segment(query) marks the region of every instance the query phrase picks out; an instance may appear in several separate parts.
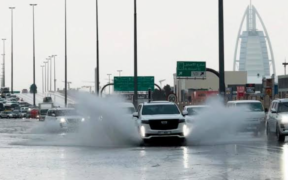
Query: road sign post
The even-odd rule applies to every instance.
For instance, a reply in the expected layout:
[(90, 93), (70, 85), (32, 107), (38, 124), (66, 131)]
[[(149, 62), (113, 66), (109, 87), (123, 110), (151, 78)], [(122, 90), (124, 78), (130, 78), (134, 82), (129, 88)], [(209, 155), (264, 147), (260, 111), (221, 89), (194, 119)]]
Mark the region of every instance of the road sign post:
[(206, 62), (192, 62), (178, 61), (177, 64), (177, 77), (178, 79), (183, 78), (190, 78), (201, 79), (206, 78)]

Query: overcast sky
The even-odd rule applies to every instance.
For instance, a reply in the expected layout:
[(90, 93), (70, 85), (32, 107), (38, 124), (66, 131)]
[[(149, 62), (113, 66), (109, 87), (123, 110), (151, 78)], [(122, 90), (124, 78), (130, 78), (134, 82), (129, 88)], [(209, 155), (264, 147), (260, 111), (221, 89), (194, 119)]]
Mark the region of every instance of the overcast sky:
[[(177, 60), (206, 61), (208, 67), (218, 70), (218, 0), (138, 0), (138, 68), (140, 76), (155, 76), (156, 83), (162, 79), (166, 79), (165, 84), (173, 84), (173, 74), (175, 73)], [(64, 74), (64, 0), (0, 0), (0, 38), (6, 38), (6, 86), (10, 86), (11, 82), (10, 75), (11, 71), (10, 28), (10, 13), (9, 6), (15, 6), (14, 17), (14, 90), (21, 90), (29, 87), (33, 80), (32, 63), (32, 8), (28, 5), (33, 2), (38, 4), (35, 10), (36, 32), (36, 64), (37, 84), (40, 92), (42, 88), (42, 76), (40, 67), (49, 55), (57, 54), (57, 87), (63, 88)], [(117, 70), (123, 70), (122, 76), (133, 76), (133, 0), (99, 0), (99, 25), (100, 47), (100, 80), (102, 85), (107, 83), (108, 74), (118, 75)], [(68, 18), (68, 81), (72, 81), (72, 88), (94, 84), (83, 81), (94, 81), (94, 70), (96, 62), (95, 7), (95, 0), (67, 0)], [(253, 2), (263, 19), (271, 39), (276, 61), (277, 74), (283, 74), (284, 69), (281, 64), (288, 55), (288, 0), (254, 0)], [(225, 70), (233, 70), (233, 57), (237, 34), (244, 12), (250, 0), (225, 0)], [(2, 55), (2, 44), (0, 51)]]

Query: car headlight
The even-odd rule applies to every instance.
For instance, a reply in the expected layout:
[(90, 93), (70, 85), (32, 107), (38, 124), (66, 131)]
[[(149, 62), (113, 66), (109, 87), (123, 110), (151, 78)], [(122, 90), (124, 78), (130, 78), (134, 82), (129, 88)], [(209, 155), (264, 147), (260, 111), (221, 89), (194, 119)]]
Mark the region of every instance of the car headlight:
[(183, 126), (183, 134), (186, 138), (187, 137), (189, 133), (189, 129), (185, 123)]
[(61, 118), (60, 121), (61, 123), (65, 123), (66, 121), (66, 119), (65, 118)]
[(284, 123), (288, 123), (288, 117), (286, 116), (285, 116), (281, 118), (281, 122)]
[(141, 136), (143, 139), (146, 135), (146, 131), (144, 126), (141, 126), (140, 129)]
[(81, 121), (84, 122), (85, 120), (85, 118), (82, 118)]

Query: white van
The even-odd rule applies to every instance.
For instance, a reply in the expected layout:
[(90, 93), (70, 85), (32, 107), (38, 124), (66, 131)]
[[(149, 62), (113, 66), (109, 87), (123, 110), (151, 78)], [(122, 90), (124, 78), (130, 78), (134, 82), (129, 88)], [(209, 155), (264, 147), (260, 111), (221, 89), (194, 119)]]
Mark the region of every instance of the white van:
[(240, 100), (238, 101), (230, 101), (227, 103), (227, 107), (232, 108), (241, 108), (243, 111), (245, 119), (243, 120), (245, 125), (241, 130), (249, 131), (253, 131), (255, 134), (256, 135), (260, 132), (262, 134), (265, 128), (265, 120), (266, 114), (264, 110), (263, 106), (261, 102), (256, 100)]

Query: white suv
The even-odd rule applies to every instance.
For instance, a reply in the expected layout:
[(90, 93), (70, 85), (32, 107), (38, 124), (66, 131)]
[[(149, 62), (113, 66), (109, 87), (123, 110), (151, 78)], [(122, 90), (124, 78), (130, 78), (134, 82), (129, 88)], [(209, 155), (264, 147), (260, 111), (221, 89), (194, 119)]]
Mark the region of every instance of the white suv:
[(139, 105), (137, 112), (132, 115), (137, 118), (137, 126), (142, 139), (145, 141), (152, 138), (159, 137), (177, 137), (185, 141), (185, 138), (188, 134), (188, 129), (184, 117), (175, 103), (169, 102), (162, 102), (164, 101), (159, 102), (155, 102), (145, 103)]

